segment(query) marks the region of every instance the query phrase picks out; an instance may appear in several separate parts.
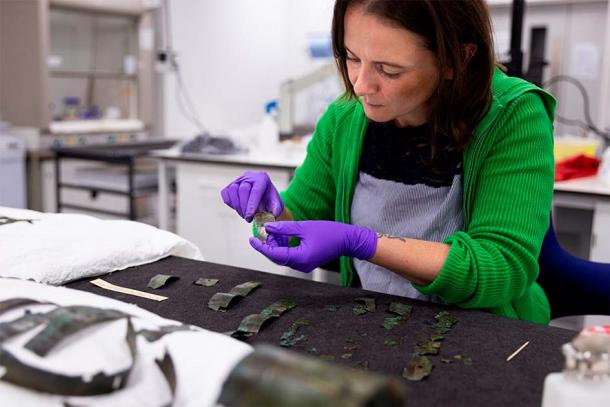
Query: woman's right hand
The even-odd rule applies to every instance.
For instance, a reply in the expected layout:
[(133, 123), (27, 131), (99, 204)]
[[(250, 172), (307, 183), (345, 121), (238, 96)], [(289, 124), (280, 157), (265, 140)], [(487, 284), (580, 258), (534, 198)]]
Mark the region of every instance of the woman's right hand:
[(263, 172), (247, 171), (221, 190), (221, 195), (225, 204), (232, 208), (243, 218), (248, 222), (251, 222), (255, 213), (263, 211), (272, 213), (277, 218), (283, 213), (284, 206), (277, 190), (272, 183), (267, 173)]

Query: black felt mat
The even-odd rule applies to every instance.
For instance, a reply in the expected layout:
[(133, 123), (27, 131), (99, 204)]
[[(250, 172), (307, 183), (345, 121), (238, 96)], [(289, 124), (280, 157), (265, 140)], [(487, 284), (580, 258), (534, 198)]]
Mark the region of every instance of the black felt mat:
[[(291, 348), (304, 353), (313, 346), (322, 354), (334, 355), (338, 364), (351, 365), (367, 360), (370, 370), (400, 377), (411, 356), (417, 341), (429, 337), (435, 314), (442, 310), (449, 310), (459, 321), (443, 341), (439, 355), (429, 357), (434, 366), (431, 376), (420, 382), (412, 382), (402, 379), (409, 392), (409, 404), (420, 406), (540, 406), (544, 379), (548, 373), (561, 370), (563, 366), (561, 345), (571, 340), (576, 333), (572, 331), (513, 320), (478, 311), (470, 311), (365, 291), (216, 264), (172, 257), (147, 265), (131, 268), (102, 277), (108, 282), (169, 297), (166, 301), (159, 302), (104, 290), (89, 283), (89, 279), (69, 283), (68, 287), (91, 292), (138, 305), (159, 315), (219, 332), (234, 331), (243, 317), (260, 311), (279, 299), (290, 299), (298, 303), (296, 307), (268, 325), (257, 335), (247, 341), (251, 344), (263, 342), (278, 345), (281, 334), (298, 318), (307, 318), (312, 324), (298, 330), (309, 337), (304, 344)], [(227, 292), (235, 285), (252, 280), (259, 281), (263, 284), (224, 313), (209, 310), (206, 303), (215, 292)], [(384, 318), (392, 315), (385, 311), (392, 300), (413, 305), (412, 317), (389, 332), (382, 327)], [(360, 316), (353, 315), (354, 298), (369, 294), (376, 299), (377, 312)], [(181, 278), (160, 290), (147, 289), (147, 283), (155, 274), (173, 274)], [(445, 364), (440, 361), (456, 354), (472, 358), (472, 365), (457, 363)], [(221, 279), (215, 287), (192, 285), (200, 277)], [(345, 350), (346, 338), (355, 336), (361, 347), (354, 351)], [(530, 341), (529, 345), (508, 364), (504, 359), (526, 341)], [(389, 347), (383, 343), (387, 337), (399, 338), (399, 346)], [(335, 312), (328, 312), (324, 307), (333, 303), (341, 307)], [(354, 353), (349, 360), (340, 358), (344, 353)]]

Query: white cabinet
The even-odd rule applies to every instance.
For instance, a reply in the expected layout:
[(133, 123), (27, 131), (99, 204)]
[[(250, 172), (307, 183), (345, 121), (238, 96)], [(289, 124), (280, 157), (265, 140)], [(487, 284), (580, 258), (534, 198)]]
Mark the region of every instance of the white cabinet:
[(600, 200), (595, 203), (595, 208), (593, 216), (592, 240), (591, 251), (591, 260), (599, 262), (610, 263), (610, 198), (604, 201)]

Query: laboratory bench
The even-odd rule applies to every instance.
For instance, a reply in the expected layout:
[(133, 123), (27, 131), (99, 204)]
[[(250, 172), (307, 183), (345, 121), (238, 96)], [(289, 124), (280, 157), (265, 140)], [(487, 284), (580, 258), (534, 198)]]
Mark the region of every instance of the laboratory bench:
[[(407, 405), (428, 406), (454, 405), (468, 406), (540, 406), (545, 375), (562, 370), (564, 364), (561, 346), (574, 338), (575, 331), (510, 319), (480, 311), (468, 310), (362, 290), (218, 264), (170, 257), (156, 262), (115, 272), (102, 278), (114, 284), (165, 296), (169, 299), (160, 302), (105, 290), (90, 283), (90, 278), (68, 283), (69, 287), (132, 303), (165, 317), (221, 333), (236, 330), (244, 316), (257, 313), (280, 299), (295, 301), (295, 307), (262, 327), (259, 333), (246, 340), (251, 345), (265, 343), (278, 346), (282, 335), (297, 320), (304, 319), (308, 322), (297, 333), (305, 336), (290, 349), (306, 355), (318, 356), (342, 365), (362, 368), (400, 378), (408, 392)], [(442, 340), (439, 353), (428, 357), (433, 366), (430, 376), (421, 381), (407, 381), (401, 374), (411, 358), (417, 343), (430, 337), (436, 314), (446, 310), (458, 320)], [(229, 292), (234, 285), (256, 280), (262, 284), (223, 313), (208, 309), (208, 301), (216, 292)], [(383, 327), (384, 319), (393, 315), (388, 312), (388, 306), (393, 301), (413, 306), (411, 315), (389, 331)], [(354, 311), (355, 299), (364, 296), (375, 298), (376, 311), (357, 315)], [(147, 289), (147, 282), (157, 274), (170, 274), (180, 278), (158, 290)], [(213, 287), (204, 287), (192, 284), (199, 278), (214, 278), (220, 281)], [(511, 360), (506, 359), (527, 341), (527, 346)]]

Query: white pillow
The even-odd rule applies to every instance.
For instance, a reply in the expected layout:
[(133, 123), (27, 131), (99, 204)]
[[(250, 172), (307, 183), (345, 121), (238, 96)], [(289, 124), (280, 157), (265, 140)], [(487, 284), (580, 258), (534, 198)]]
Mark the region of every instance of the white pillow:
[(101, 220), (91, 216), (76, 214), (55, 214), (0, 207), (0, 216), (15, 219), (32, 219), (31, 223), (23, 221), (0, 225), (0, 276), (30, 279), (47, 284), (60, 285), (76, 279), (100, 275), (134, 266), (150, 263), (171, 255), (200, 260), (204, 259), (197, 247), (190, 242), (174, 234), (146, 224), (124, 220)]

